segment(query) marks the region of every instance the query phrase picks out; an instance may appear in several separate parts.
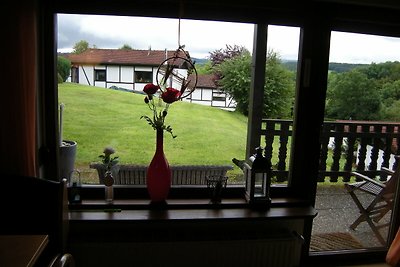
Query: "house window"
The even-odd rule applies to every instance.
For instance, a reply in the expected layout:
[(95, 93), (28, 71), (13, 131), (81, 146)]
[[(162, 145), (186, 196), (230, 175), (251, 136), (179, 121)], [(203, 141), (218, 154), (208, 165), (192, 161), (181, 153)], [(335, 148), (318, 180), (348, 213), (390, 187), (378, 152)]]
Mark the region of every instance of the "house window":
[(106, 81), (106, 70), (95, 70), (95, 81)]
[(213, 96), (213, 101), (225, 101), (225, 97), (223, 96)]
[(135, 82), (138, 83), (152, 83), (153, 81), (153, 73), (148, 71), (135, 71)]
[(226, 94), (224, 92), (220, 91), (214, 91), (213, 93), (212, 100), (215, 101), (225, 101), (226, 99)]

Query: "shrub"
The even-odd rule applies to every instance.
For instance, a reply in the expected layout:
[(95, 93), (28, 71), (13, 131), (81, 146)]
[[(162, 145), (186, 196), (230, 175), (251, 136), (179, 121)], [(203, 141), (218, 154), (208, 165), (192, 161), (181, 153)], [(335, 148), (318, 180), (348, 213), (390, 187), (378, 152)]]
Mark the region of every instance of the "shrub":
[(62, 78), (62, 82), (65, 82), (69, 76), (70, 75), (71, 63), (67, 58), (60, 56), (58, 56), (57, 65), (57, 69), (58, 73), (61, 77)]

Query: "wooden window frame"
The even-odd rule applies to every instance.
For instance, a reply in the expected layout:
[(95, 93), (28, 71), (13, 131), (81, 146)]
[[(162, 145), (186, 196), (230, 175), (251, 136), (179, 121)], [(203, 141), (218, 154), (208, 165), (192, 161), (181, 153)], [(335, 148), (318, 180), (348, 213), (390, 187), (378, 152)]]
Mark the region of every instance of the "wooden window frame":
[[(107, 80), (107, 70), (105, 69), (94, 69), (94, 76), (95, 76), (94, 80), (97, 81), (106, 82)], [(101, 78), (104, 77), (104, 79)]]

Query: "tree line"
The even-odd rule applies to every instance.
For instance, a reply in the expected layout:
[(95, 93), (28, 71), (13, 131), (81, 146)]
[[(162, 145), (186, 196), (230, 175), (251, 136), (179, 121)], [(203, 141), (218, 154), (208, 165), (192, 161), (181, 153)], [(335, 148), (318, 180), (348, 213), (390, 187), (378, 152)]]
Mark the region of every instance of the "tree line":
[[(337, 119), (393, 121), (400, 120), (400, 65), (399, 61), (381, 63), (359, 64), (331, 63), (328, 74), (328, 82), (325, 113), (326, 120)], [(215, 83), (223, 91), (230, 94), (237, 101), (237, 110), (246, 115), (248, 114), (248, 104), (251, 76), (251, 54), (243, 47), (235, 45), (227, 45), (226, 48), (210, 52), (209, 61), (198, 68), (199, 73), (213, 73), (215, 77)], [(271, 50), (267, 54), (265, 73), (266, 79), (264, 89), (264, 117), (279, 119), (292, 119), (292, 110), (295, 97), (295, 87), (296, 69), (287, 66), (287, 62), (283, 62), (277, 53)]]

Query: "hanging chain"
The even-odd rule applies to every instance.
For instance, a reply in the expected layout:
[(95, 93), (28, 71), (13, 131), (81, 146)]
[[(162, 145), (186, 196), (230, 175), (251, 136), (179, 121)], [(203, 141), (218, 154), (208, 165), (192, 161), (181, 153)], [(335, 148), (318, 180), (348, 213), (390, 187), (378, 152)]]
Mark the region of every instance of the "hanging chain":
[(178, 23), (178, 47), (181, 47), (180, 41), (180, 37), (181, 25), (181, 18), (179, 18)]
[(183, 16), (184, 11), (184, 7), (183, 0), (181, 0), (180, 3), (179, 13), (178, 26), (178, 47), (181, 47), (180, 37), (181, 35), (181, 19)]

